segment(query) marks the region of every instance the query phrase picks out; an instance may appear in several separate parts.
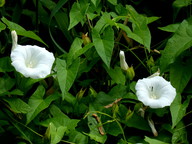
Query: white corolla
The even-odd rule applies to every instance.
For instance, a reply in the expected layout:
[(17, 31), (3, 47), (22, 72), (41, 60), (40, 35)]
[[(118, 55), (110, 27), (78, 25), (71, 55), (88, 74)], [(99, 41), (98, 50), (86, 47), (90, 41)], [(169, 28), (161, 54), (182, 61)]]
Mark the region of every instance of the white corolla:
[(12, 31), (11, 33), (12, 37), (12, 45), (11, 58), (12, 64), (16, 70), (17, 71), (24, 75), (25, 77), (29, 77), (35, 79), (44, 78), (51, 73), (52, 66), (54, 62), (55, 59), (54, 54), (48, 51), (44, 48), (34, 45), (18, 45), (17, 42), (18, 39), (16, 31)]
[(148, 106), (152, 108), (162, 108), (166, 106), (170, 106), (174, 99), (176, 95), (176, 89), (172, 86), (170, 82), (166, 81), (163, 77), (159, 76), (153, 76), (155, 77), (150, 77), (141, 79), (137, 82), (135, 87), (136, 91), (136, 95), (137, 95), (139, 101), (140, 101), (146, 106)]
[(119, 54), (120, 60), (120, 66), (123, 70), (127, 71), (127, 70), (129, 67), (126, 61), (124, 51), (121, 51), (121, 49)]

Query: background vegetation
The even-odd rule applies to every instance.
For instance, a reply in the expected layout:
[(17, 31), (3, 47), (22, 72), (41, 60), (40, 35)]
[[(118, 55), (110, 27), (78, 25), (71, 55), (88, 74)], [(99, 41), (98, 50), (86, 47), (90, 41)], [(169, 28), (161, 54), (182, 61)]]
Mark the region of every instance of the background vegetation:
[[(83, 144), (112, 143), (116, 144), (137, 143), (163, 144), (170, 143), (188, 143), (192, 142), (191, 134), (192, 104), (191, 100), (192, 96), (192, 64), (191, 50), (192, 42), (192, 31), (191, 0), (79, 0), (5, 0), (0, 0), (0, 14), (1, 18), (0, 25), (0, 139), (2, 143), (34, 144), (49, 143), (53, 144), (60, 143)], [(20, 73), (16, 72), (11, 63), (10, 57), (12, 41), (10, 30), (16, 30), (19, 36), (19, 44), (24, 45), (28, 44), (41, 46), (54, 53), (56, 58), (51, 75), (44, 79), (32, 79), (23, 77)], [(138, 79), (145, 78), (157, 71), (159, 69), (163, 77), (170, 81), (177, 91), (177, 95), (171, 106), (160, 109), (147, 109), (145, 113), (151, 116), (158, 132), (158, 136), (154, 137), (148, 124), (146, 117), (142, 118), (139, 109), (142, 108), (142, 103), (138, 101), (135, 92), (135, 85)], [(133, 80), (128, 79), (121, 69), (119, 62), (119, 50), (125, 51), (127, 62), (129, 66), (133, 66), (135, 73)]]

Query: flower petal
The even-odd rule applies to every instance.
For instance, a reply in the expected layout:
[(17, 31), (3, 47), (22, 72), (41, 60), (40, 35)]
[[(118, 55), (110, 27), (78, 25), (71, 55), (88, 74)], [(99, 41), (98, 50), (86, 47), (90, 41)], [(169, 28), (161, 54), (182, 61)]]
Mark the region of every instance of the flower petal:
[(144, 103), (143, 104), (152, 108), (162, 108), (166, 106), (170, 106), (176, 95), (176, 91), (174, 87), (169, 83), (171, 82), (166, 81), (163, 77), (159, 76), (153, 76), (155, 77), (148, 78), (144, 78), (138, 81), (135, 87), (136, 91), (137, 99)]
[(44, 48), (43, 48), (36, 46), (27, 45), (25, 46), (17, 45), (15, 49), (12, 50), (11, 55), (12, 64), (18, 72), (22, 73), (25, 77), (30, 77), (34, 79), (43, 78), (44, 78), (49, 74), (50, 74), (53, 63), (55, 59), (53, 55), (54, 54), (49, 52)]

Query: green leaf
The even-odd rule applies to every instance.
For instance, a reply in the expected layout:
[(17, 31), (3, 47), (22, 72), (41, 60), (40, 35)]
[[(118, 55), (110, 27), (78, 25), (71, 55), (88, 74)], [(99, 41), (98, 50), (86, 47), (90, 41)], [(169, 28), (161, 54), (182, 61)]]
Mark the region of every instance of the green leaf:
[(0, 23), (0, 32), (5, 29), (6, 29), (6, 25), (1, 22)]
[[(134, 100), (138, 100), (137, 96), (134, 94), (130, 92), (129, 92), (122, 98), (125, 98), (129, 100), (131, 100), (131, 102), (134, 102)], [(135, 103), (136, 103), (136, 102), (135, 101)]]
[(80, 63), (80, 61), (78, 57), (75, 61), (74, 61), (70, 67), (67, 67), (66, 62), (67, 61), (63, 60), (57, 58), (56, 61), (57, 76), (60, 88), (62, 92), (62, 99), (64, 100), (66, 94), (71, 87), (74, 82), (75, 78), (76, 78)]
[(17, 123), (18, 122), (10, 121), (14, 127), (15, 128), (16, 128), (21, 135), (21, 139), (22, 138), (27, 141), (31, 144), (33, 144), (33, 143), (29, 134), (27, 134), (29, 133), (25, 131), (27, 130), (22, 127), (20, 127), (22, 126)]
[[(183, 59), (182, 56), (177, 59), (170, 67), (170, 79), (171, 83), (176, 89), (178, 93), (182, 93), (185, 87), (186, 87), (192, 76), (192, 72), (191, 74), (192, 68), (191, 64), (192, 62), (191, 53), (187, 52), (185, 53), (188, 53), (188, 59), (186, 55)], [(182, 60), (185, 59), (185, 62)]]
[(31, 38), (40, 42), (46, 45), (47, 47), (47, 44), (38, 36), (33, 32), (31, 31), (26, 31), (24, 28), (17, 24), (8, 20), (4, 17), (0, 19), (8, 26), (8, 27), (11, 31), (14, 30), (18, 33), (16, 34), (23, 36)]
[(67, 68), (66, 61), (58, 58), (57, 57), (56, 62), (57, 76), (60, 88), (62, 92), (62, 98), (63, 100), (67, 91), (67, 85), (68, 87), (67, 82)]
[(181, 143), (185, 144), (189, 144), (188, 140), (187, 139), (187, 132), (185, 127), (186, 127), (184, 123), (181, 121), (180, 121), (174, 129), (173, 131), (172, 140), (172, 144)]
[(113, 98), (109, 95), (101, 91), (102, 92), (99, 92), (96, 96), (96, 101), (95, 99), (94, 104), (99, 105), (103, 106), (102, 107), (107, 105), (110, 104), (115, 101), (115, 98)]
[(181, 95), (179, 94), (177, 94), (176, 97), (170, 107), (171, 114), (172, 118), (172, 128), (174, 128), (181, 120), (185, 115), (187, 107), (188, 107), (190, 101), (190, 97), (187, 98), (183, 103), (182, 105), (181, 100)]
[(76, 53), (74, 58), (76, 58), (86, 53), (89, 49), (93, 47), (93, 43), (88, 43), (90, 44), (86, 44), (83, 48), (78, 50)]
[(72, 28), (84, 19), (85, 14), (89, 6), (89, 3), (84, 4), (84, 5), (77, 2), (74, 2), (70, 11), (69, 15), (70, 19), (70, 22), (68, 30), (70, 30)]
[(103, 92), (102, 91), (97, 94), (96, 97), (95, 101), (92, 103), (97, 106), (102, 106), (102, 108), (107, 105), (112, 103), (116, 100), (124, 97), (127, 93), (127, 87), (123, 85), (120, 84), (115, 86), (109, 91), (109, 93), (107, 94)]
[(120, 3), (119, 4), (115, 6), (115, 9), (118, 15), (123, 16), (127, 16), (128, 12), (126, 8)]
[(102, 0), (91, 0), (91, 1), (94, 5), (96, 8), (98, 6), (101, 1)]
[(128, 26), (118, 23), (116, 23), (116, 26), (120, 28), (125, 31), (128, 37), (134, 40), (139, 43), (144, 45), (142, 38), (133, 32), (131, 30)]
[(115, 102), (116, 99), (123, 98), (127, 93), (127, 86), (126, 85), (122, 85), (120, 84), (115, 86), (109, 91), (108, 95), (110, 95), (110, 97), (114, 99)]
[[(50, 22), (53, 17), (54, 15), (55, 17), (56, 13), (58, 13), (59, 10), (65, 5), (68, 0), (59, 0), (59, 2), (55, 5), (54, 6), (55, 6), (51, 13), (50, 20)], [(50, 6), (53, 6), (53, 3), (54, 2), (50, 1)], [(44, 2), (47, 3), (47, 0)]]
[(19, 89), (25, 93), (28, 92), (29, 89), (36, 83), (40, 81), (41, 81), (41, 79), (37, 79), (27, 78), (23, 77), (20, 73), (16, 73), (16, 77), (18, 88)]
[(111, 17), (109, 13), (105, 12), (104, 12), (100, 19), (98, 20), (94, 28), (94, 30), (98, 32), (98, 33), (102, 33), (109, 24), (111, 24), (111, 26), (115, 25), (114, 21), (111, 20)]
[(145, 135), (145, 139), (144, 140), (150, 144), (170, 144), (159, 140), (153, 139), (146, 136)]
[(49, 128), (51, 139), (51, 144), (55, 144), (59, 143), (62, 139), (62, 136), (63, 138), (65, 131), (66, 133), (67, 127), (62, 126), (56, 127), (55, 126), (52, 122), (49, 124)]
[(14, 95), (23, 96), (24, 95), (22, 91), (18, 89), (14, 89), (14, 90), (9, 92), (9, 91), (6, 92), (2, 94), (0, 94), (0, 96), (3, 95)]
[(67, 39), (71, 44), (73, 40), (73, 38), (71, 34), (69, 30), (68, 32), (68, 15), (66, 13), (62, 12), (57, 12), (59, 13), (55, 14), (55, 19), (58, 25), (62, 32), (65, 36), (66, 40)]
[(70, 131), (69, 137), (69, 141), (74, 143), (77, 144), (88, 144), (88, 137), (83, 134), (82, 133), (75, 130), (74, 131)]
[(55, 93), (45, 98), (42, 97), (45, 95), (45, 90), (43, 86), (41, 84), (29, 99), (29, 102), (28, 103), (31, 108), (31, 109), (27, 114), (27, 120), (26, 124), (29, 124), (41, 111), (45, 109), (50, 105), (52, 101), (53, 101), (60, 97), (59, 96), (57, 93)]
[(122, 131), (116, 121), (111, 122), (109, 121), (110, 122), (104, 125), (104, 130), (105, 128), (106, 133), (117, 137), (119, 134), (122, 134)]
[(52, 117), (46, 120), (39, 123), (39, 124), (43, 126), (48, 127), (51, 122), (56, 126), (54, 127), (58, 127), (62, 126), (67, 127), (67, 129), (71, 131), (74, 130), (75, 130), (76, 127), (78, 122), (80, 121), (77, 119), (71, 119), (60, 110), (57, 106), (53, 105), (52, 105), (50, 109), (50, 114), (51, 112)]
[(72, 64), (73, 61), (77, 59), (77, 58), (83, 54), (89, 49), (92, 47), (93, 47), (93, 43), (90, 43), (86, 45), (82, 48), (83, 40), (79, 38), (75, 38), (75, 39), (72, 44), (70, 48), (69, 52), (67, 56), (67, 64), (68, 66)]
[(3, 94), (9, 91), (15, 84), (15, 80), (6, 75), (2, 77), (0, 77), (0, 94)]
[(120, 139), (117, 144), (127, 144), (127, 141), (126, 141), (122, 139)]
[(79, 56), (76, 54), (80, 49), (81, 51), (82, 47), (83, 40), (79, 38), (75, 38), (75, 39), (72, 44), (70, 48), (69, 52), (67, 56), (67, 65), (71, 65), (73, 61), (74, 60)]
[(3, 100), (7, 102), (9, 105), (11, 110), (15, 112), (16, 113), (26, 113), (30, 111), (30, 106), (22, 100), (18, 98), (4, 98)]
[(117, 83), (117, 84), (121, 84), (124, 85), (126, 80), (125, 75), (123, 73), (121, 68), (119, 67), (115, 67), (114, 69), (106, 67), (105, 65), (104, 67), (105, 69), (113, 81)]
[(10, 57), (2, 57), (4, 58), (0, 58), (0, 72), (10, 72), (14, 70), (13, 65), (12, 67)]
[(132, 114), (134, 115), (130, 116), (132, 117), (128, 119), (125, 124), (126, 125), (129, 127), (131, 127), (142, 130), (147, 131), (151, 131), (150, 127), (149, 126), (147, 121), (137, 114), (135, 113)]
[(173, 2), (173, 6), (179, 8), (185, 7), (192, 4), (192, 0), (176, 0)]
[[(40, 1), (43, 6), (50, 10), (52, 10), (52, 14), (53, 12), (54, 14), (58, 12), (57, 11), (52, 9), (56, 9), (58, 10), (60, 9), (56, 8), (56, 3), (50, 0), (42, 0)], [(51, 15), (52, 17), (55, 15)], [(42, 7), (41, 6), (41, 8), (42, 8)], [(44, 15), (45, 15), (45, 14), (44, 13)]]
[(109, 0), (107, 1), (114, 5), (117, 5), (117, 0)]
[(175, 61), (176, 57), (178, 57), (182, 52), (186, 50), (192, 46), (192, 18), (185, 20), (180, 24), (178, 28), (174, 34), (168, 41), (160, 59), (160, 66), (161, 72), (163, 72), (167, 69), (169, 65)]
[(161, 18), (159, 17), (151, 16), (153, 17), (147, 17), (147, 24), (149, 24)]
[(167, 32), (176, 32), (176, 31), (178, 28), (180, 24), (172, 24), (168, 25), (164, 27), (159, 27), (159, 29)]
[(107, 66), (109, 69), (111, 60), (114, 44), (114, 32), (111, 26), (107, 26), (109, 27), (106, 27), (102, 35), (97, 31), (94, 28), (92, 32), (93, 43), (95, 47), (97, 52), (103, 61)]
[(5, 3), (5, 0), (0, 0), (0, 7), (3, 7)]
[(141, 45), (142, 44), (146, 47), (148, 51), (150, 51), (151, 37), (150, 31), (147, 25), (148, 23), (148, 18), (142, 15), (138, 14), (135, 10), (131, 5), (127, 5), (126, 7), (128, 10), (130, 15), (130, 19), (132, 23), (133, 33), (134, 33), (139, 36), (142, 40), (142, 41)]

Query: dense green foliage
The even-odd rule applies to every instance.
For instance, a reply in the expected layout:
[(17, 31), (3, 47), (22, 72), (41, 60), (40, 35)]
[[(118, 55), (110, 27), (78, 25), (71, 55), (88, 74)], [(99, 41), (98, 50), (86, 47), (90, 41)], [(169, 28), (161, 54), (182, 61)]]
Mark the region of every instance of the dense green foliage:
[[(191, 50), (192, 44), (192, 31), (191, 0), (73, 0), (0, 0), (0, 104), (0, 137), (1, 143), (35, 144), (60, 143), (83, 144), (110, 143), (108, 144), (144, 143), (154, 144), (181, 143), (186, 144), (191, 143), (192, 109), (192, 54)], [(52, 73), (46, 79), (36, 79), (26, 78), (21, 74), (17, 72), (11, 64), (10, 56), (12, 43), (11, 34), (11, 30), (16, 30), (19, 36), (18, 44), (25, 45), (29, 44), (41, 46), (54, 53), (56, 59), (54, 63)], [(141, 109), (144, 105), (136, 98), (135, 85), (138, 80), (149, 76), (159, 70), (162, 76), (169, 81), (177, 89), (177, 95), (171, 106), (158, 109), (147, 108), (145, 111), (145, 117), (141, 117)], [(119, 50), (125, 51), (127, 63), (130, 67), (132, 65), (135, 72), (135, 76), (131, 81), (121, 69), (119, 59)], [(152, 119), (155, 125), (158, 135), (154, 136), (148, 123), (148, 116)]]

